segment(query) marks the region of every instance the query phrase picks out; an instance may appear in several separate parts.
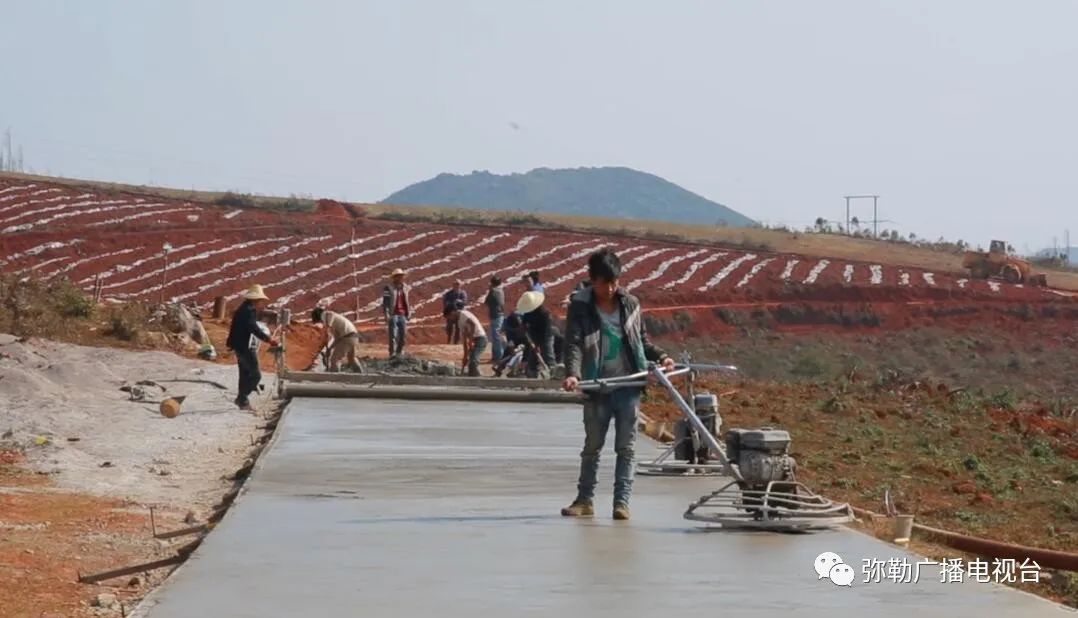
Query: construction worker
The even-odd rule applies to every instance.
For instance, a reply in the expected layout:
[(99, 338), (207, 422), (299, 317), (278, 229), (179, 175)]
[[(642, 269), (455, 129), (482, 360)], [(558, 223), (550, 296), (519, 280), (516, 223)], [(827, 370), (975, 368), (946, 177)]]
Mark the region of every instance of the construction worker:
[(526, 326), (523, 322), (523, 316), (515, 312), (507, 316), (503, 322), (501, 336), (504, 337), (505, 345), (501, 358), (496, 363), (494, 367), (494, 376), (500, 376), (506, 372), (512, 373), (519, 361), (516, 354), (517, 350), (525, 346), (528, 340)]
[(311, 314), (311, 319), (313, 323), (324, 329), (324, 334), (329, 351), (326, 370), (332, 372), (340, 371), (342, 360), (346, 360), (349, 369), (355, 372), (361, 372), (362, 368), (357, 358), (357, 350), (359, 342), (358, 332), (354, 324), (344, 316), (335, 312), (316, 307)]
[(228, 348), (234, 351), (237, 359), (238, 373), (238, 393), (234, 403), (242, 410), (252, 410), (249, 398), (250, 394), (259, 388), (261, 380), (258, 353), (259, 341), (267, 342), (272, 348), (280, 345), (258, 321), (260, 312), (264, 310), (269, 300), (261, 285), (252, 284), (244, 295), (244, 300), (233, 314), (226, 343)]
[(382, 301), (383, 312), (388, 328), (389, 357), (393, 358), (402, 355), (405, 342), (407, 321), (410, 317), (411, 308), (408, 298), (408, 289), (404, 282), (405, 270), (398, 268), (392, 272), (390, 284), (386, 285), (383, 290)]
[(500, 277), (495, 276), (490, 279), (490, 285), (484, 302), (488, 310), (492, 351), (492, 364), (497, 364), (502, 358), (504, 346), (501, 330), (505, 319), (505, 296)]
[(446, 320), (452, 320), (457, 323), (463, 348), (462, 371), (472, 378), (480, 376), (479, 368), (480, 356), (486, 348), (488, 341), (482, 325), (478, 318), (471, 312), (465, 309), (463, 301), (458, 301), (453, 307), (445, 312)]
[[(588, 261), (588, 272), (591, 286), (574, 293), (569, 308), (564, 350), (566, 373), (563, 388), (567, 391), (575, 390), (582, 379), (608, 378), (631, 374), (646, 370), (648, 361), (658, 362), (667, 370), (674, 368), (674, 361), (649, 340), (644, 326), (640, 303), (637, 298), (620, 289), (621, 261), (613, 251), (604, 249), (591, 255)], [(615, 472), (613, 518), (617, 520), (630, 519), (629, 503), (634, 475), (634, 448), (638, 410), (642, 392), (641, 388), (623, 388), (589, 395), (583, 409), (585, 440), (582, 452), (577, 498), (560, 512), (565, 516), (579, 517), (594, 515), (593, 503), (600, 455), (610, 423), (614, 424), (616, 461)]]
[(545, 286), (541, 283), (539, 271), (533, 269), (527, 276), (529, 291), (533, 291), (541, 293), (545, 293)]
[[(457, 279), (451, 289), (446, 292), (443, 296), (443, 314), (447, 315), (454, 310), (457, 303), (467, 304), (468, 298), (467, 293), (462, 288), (463, 282)], [(446, 320), (447, 344), (455, 344), (460, 342), (460, 337), (459, 326), (456, 320)]]
[(550, 375), (550, 369), (555, 363), (553, 317), (545, 306), (545, 296), (542, 292), (530, 291), (522, 295), (517, 304), (516, 312), (520, 314), (526, 330), (526, 346), (525, 359), (528, 377), (548, 379)]

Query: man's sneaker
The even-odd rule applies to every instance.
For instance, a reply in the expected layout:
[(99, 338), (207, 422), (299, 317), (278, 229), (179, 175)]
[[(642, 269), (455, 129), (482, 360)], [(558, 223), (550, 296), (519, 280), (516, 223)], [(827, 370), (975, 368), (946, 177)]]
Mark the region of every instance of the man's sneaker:
[(631, 515), (629, 507), (626, 503), (619, 502), (614, 504), (613, 513), (613, 520), (629, 520)]
[(593, 505), (590, 501), (575, 500), (570, 506), (561, 509), (561, 515), (568, 517), (582, 517), (595, 515)]

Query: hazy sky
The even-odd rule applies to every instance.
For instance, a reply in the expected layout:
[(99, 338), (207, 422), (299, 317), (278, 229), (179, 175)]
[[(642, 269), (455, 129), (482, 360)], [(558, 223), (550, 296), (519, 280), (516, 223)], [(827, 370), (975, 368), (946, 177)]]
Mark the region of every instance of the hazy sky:
[(1006, 1), (609, 1), (216, 1), (0, 0), (0, 128), (10, 127), (33, 170), (78, 177), (276, 194), (292, 193), (371, 201), (440, 172), (514, 172), (539, 167), (622, 165), (652, 172), (760, 220), (806, 226), (818, 216), (841, 219), (844, 193), (879, 193), (882, 216), (904, 231), (987, 244), (991, 237), (1009, 238), (1017, 248), (1045, 246), (1067, 226), (1078, 231), (1078, 1)]

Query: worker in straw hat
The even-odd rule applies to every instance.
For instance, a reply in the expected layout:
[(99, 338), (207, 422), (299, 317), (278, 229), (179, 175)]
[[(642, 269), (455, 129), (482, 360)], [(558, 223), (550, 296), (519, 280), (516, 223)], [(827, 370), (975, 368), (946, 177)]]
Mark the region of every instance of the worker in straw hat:
[(240, 409), (251, 410), (249, 395), (257, 389), (261, 381), (258, 353), (259, 340), (275, 347), (279, 344), (258, 321), (259, 313), (264, 310), (269, 300), (261, 285), (252, 284), (244, 295), (244, 300), (233, 314), (227, 341), (227, 347), (235, 352), (239, 371), (238, 394), (235, 403)]
[(545, 305), (545, 296), (543, 292), (529, 291), (522, 294), (517, 303), (516, 312), (521, 315), (526, 334), (525, 360), (528, 377), (546, 379), (550, 377), (550, 368), (555, 364), (554, 343), (554, 319)]
[(391, 281), (383, 288), (382, 299), (382, 306), (388, 329), (389, 358), (401, 356), (405, 344), (406, 330), (406, 325), (410, 315), (411, 308), (408, 296), (408, 289), (404, 281), (406, 273), (403, 269), (397, 268), (391, 274)]

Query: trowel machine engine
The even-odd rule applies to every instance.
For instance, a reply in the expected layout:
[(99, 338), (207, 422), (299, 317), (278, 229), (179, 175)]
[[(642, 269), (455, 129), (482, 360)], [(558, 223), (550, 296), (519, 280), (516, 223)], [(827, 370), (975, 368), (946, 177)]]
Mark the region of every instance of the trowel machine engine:
[(740, 484), (743, 490), (764, 490), (770, 483), (781, 482), (793, 482), (796, 470), (796, 460), (789, 455), (790, 437), (788, 431), (767, 427), (758, 429), (729, 429), (725, 438), (726, 456), (732, 464), (736, 466), (742, 478)]
[[(688, 420), (683, 418), (677, 421), (675, 427), (674, 458), (693, 464), (700, 463), (707, 463), (709, 459), (709, 450), (696, 429)], [(698, 393), (693, 399), (695, 412), (709, 433), (716, 437), (720, 437), (721, 419), (718, 413), (718, 397), (709, 393)]]
[[(711, 452), (707, 439), (701, 435), (701, 431), (688, 418), (682, 418), (676, 422), (673, 429), (674, 439), (669, 446), (652, 461), (637, 461), (637, 474), (655, 476), (717, 475), (725, 472), (726, 468)], [(710, 393), (701, 392), (692, 397), (695, 412), (707, 434), (713, 439), (719, 439), (722, 421), (719, 411), (718, 397)]]

